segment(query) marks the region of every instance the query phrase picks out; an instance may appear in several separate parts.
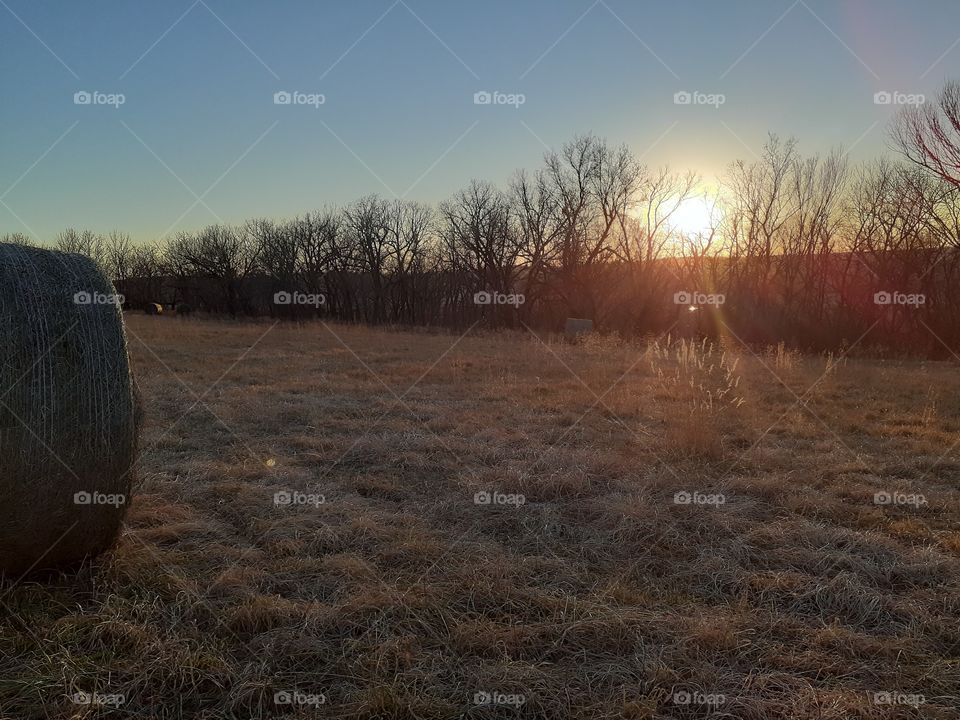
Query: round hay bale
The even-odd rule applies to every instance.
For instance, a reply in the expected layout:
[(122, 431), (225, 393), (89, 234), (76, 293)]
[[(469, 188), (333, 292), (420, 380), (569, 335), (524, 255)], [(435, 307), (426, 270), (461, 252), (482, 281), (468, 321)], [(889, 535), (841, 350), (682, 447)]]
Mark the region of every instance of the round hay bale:
[(0, 572), (11, 574), (68, 565), (109, 548), (118, 533), (129, 498), (136, 447), (138, 418), (120, 306), (121, 299), (91, 259), (82, 256), (0, 243)]
[(163, 315), (163, 306), (158, 303), (147, 303), (145, 307), (145, 313), (148, 315)]

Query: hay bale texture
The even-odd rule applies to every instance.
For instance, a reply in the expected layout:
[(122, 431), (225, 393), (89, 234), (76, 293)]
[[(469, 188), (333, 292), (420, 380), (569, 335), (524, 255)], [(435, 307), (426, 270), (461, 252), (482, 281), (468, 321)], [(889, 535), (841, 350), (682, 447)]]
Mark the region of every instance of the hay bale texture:
[(111, 284), (92, 261), (84, 256), (0, 243), (0, 572), (8, 574), (68, 565), (107, 549), (116, 538), (129, 498), (132, 468), (136, 452), (137, 416), (121, 310)]

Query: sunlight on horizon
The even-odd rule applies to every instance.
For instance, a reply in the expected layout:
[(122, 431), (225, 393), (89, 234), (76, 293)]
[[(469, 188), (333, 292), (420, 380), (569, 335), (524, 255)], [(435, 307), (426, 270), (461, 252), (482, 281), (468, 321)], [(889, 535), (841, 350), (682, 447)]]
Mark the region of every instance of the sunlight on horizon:
[(681, 200), (669, 217), (667, 224), (671, 230), (676, 232), (685, 237), (706, 236), (716, 229), (722, 220), (723, 214), (719, 201), (709, 199), (706, 195), (697, 195)]

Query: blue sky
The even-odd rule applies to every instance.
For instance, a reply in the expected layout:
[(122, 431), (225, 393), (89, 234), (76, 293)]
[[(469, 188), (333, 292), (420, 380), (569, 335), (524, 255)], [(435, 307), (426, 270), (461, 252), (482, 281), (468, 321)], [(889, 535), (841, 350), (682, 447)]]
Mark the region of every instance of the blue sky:
[[(284, 217), (374, 192), (437, 203), (474, 177), (504, 184), (516, 168), (536, 168), (545, 150), (587, 131), (630, 145), (646, 164), (696, 170), (711, 180), (736, 158), (750, 159), (770, 132), (797, 137), (802, 151), (813, 154), (844, 145), (856, 161), (888, 152), (885, 130), (895, 107), (874, 104), (874, 93), (884, 90), (933, 96), (946, 77), (960, 77), (960, 4), (954, 0), (769, 0), (652, 2), (644, 0), (401, 0), (306, 1), (148, 0), (0, 0), (0, 86), (5, 96), (0, 121), (0, 232), (26, 232), (48, 242), (64, 227), (127, 230), (139, 241), (217, 221), (236, 222), (255, 216)], [(483, 90), (525, 95), (522, 106), (474, 104), (474, 93)], [(285, 90), (325, 96), (320, 106), (274, 104), (274, 93)], [(80, 91), (123, 94), (123, 105), (76, 105), (73, 95)], [(724, 105), (676, 105), (673, 94), (682, 91), (724, 95)]]

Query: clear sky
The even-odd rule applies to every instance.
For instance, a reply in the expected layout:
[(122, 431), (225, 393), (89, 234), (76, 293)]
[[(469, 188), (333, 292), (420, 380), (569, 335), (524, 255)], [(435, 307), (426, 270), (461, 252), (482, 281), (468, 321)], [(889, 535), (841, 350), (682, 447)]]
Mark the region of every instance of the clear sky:
[[(545, 150), (587, 131), (630, 146), (648, 164), (695, 170), (711, 180), (736, 158), (750, 159), (770, 132), (798, 138), (802, 152), (813, 153), (843, 145), (858, 160), (887, 152), (885, 128), (896, 107), (873, 102), (878, 90), (932, 95), (947, 77), (960, 77), (960, 3), (956, 0), (520, 0), (271, 0), (0, 0), (0, 232), (26, 232), (48, 242), (64, 227), (128, 230), (137, 240), (152, 240), (173, 231), (258, 216), (285, 217), (374, 192), (436, 203), (476, 176), (503, 185), (517, 167), (536, 168)], [(474, 92), (524, 94), (524, 104), (474, 104)], [(75, 92), (123, 94), (124, 104), (75, 104)], [(674, 103), (674, 94), (681, 91), (724, 96), (723, 105)], [(278, 91), (323, 95), (323, 104), (274, 104)]]

